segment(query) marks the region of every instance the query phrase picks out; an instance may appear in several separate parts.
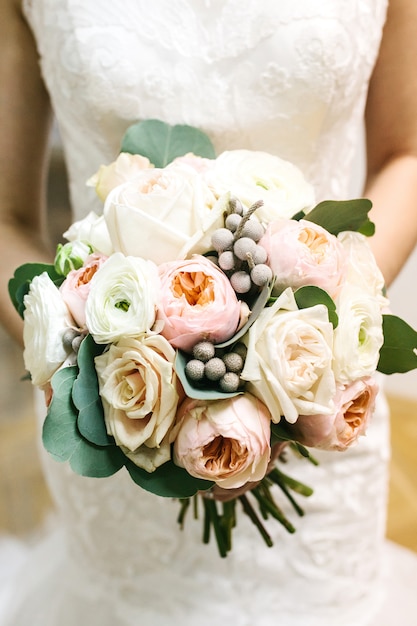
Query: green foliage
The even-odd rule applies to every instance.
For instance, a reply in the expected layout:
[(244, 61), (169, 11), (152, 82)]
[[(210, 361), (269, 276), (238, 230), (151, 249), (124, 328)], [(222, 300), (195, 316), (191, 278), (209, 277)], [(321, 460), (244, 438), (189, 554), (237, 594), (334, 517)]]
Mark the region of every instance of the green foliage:
[(383, 315), (383, 325), (384, 343), (380, 351), (380, 355), (377, 370), (385, 374), (404, 373), (417, 368), (417, 332), (402, 319), (393, 315)]
[(321, 303), (326, 306), (328, 310), (329, 320), (335, 329), (338, 324), (338, 316), (336, 312), (336, 306), (334, 302), (327, 292), (316, 286), (304, 286), (294, 291), (294, 297), (299, 309), (309, 308)]
[(204, 491), (213, 486), (212, 482), (195, 478), (188, 474), (186, 470), (175, 465), (172, 461), (168, 461), (153, 472), (149, 473), (138, 467), (131, 461), (127, 460), (126, 466), (132, 479), (141, 487), (146, 490), (159, 496), (175, 498), (185, 498), (193, 496), (199, 491)]
[(42, 437), (45, 449), (59, 462), (69, 461), (71, 467), (73, 471), (83, 476), (98, 477), (106, 477), (115, 473), (123, 466), (125, 457), (118, 447), (114, 446), (100, 447), (92, 444), (83, 438), (77, 427), (78, 412), (72, 400), (72, 388), (78, 373), (78, 367), (67, 367), (56, 372), (51, 381), (53, 392), (52, 400), (44, 423)]
[(24, 307), (25, 309), (23, 301), (25, 296), (29, 291), (30, 284), (34, 277), (46, 272), (47, 272), (52, 281), (58, 286), (61, 284), (64, 279), (60, 274), (58, 274), (52, 264), (32, 263), (28, 263), (21, 266), (16, 269), (13, 278), (9, 279), (8, 288), (10, 297), (15, 308), (23, 319)]
[(305, 216), (304, 219), (316, 223), (324, 228), (333, 235), (337, 235), (341, 232), (346, 231), (356, 231), (368, 236), (372, 236), (375, 230), (374, 225), (369, 219), (368, 214), (372, 206), (371, 200), (364, 198), (341, 201), (324, 201), (320, 203)]
[(155, 167), (163, 168), (177, 157), (182, 156), (190, 152), (198, 156), (209, 158), (215, 158), (214, 148), (210, 140), (204, 133), (197, 129), (186, 125), (170, 125), (158, 120), (147, 120), (133, 124), (128, 128), (122, 140), (121, 151), (133, 154), (140, 154), (149, 158)]
[(77, 422), (80, 433), (90, 442), (99, 446), (104, 446), (111, 445), (114, 441), (108, 436), (105, 425), (103, 407), (99, 392), (98, 380), (95, 368), (94, 358), (103, 352), (105, 346), (96, 344), (90, 334), (82, 342), (78, 354), (78, 362), (79, 372), (73, 386), (72, 396), (75, 407), (79, 410), (78, 422)]

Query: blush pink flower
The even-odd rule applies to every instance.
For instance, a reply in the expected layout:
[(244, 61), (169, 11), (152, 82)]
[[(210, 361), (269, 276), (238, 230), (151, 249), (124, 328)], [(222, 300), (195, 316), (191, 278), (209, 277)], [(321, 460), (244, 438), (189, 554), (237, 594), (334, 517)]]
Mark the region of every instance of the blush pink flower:
[(271, 453), (270, 444), (270, 426), (271, 416), (266, 406), (249, 393), (222, 400), (207, 402), (188, 399), (183, 402), (177, 415), (177, 425), (173, 430), (174, 448), (174, 462), (185, 469), (194, 477), (213, 481), (222, 488), (229, 489), (237, 488), (248, 482), (260, 481), (266, 474)]
[(161, 334), (170, 342), (173, 347), (186, 351), (191, 351), (194, 345), (201, 340), (208, 340), (214, 343), (219, 343), (228, 339), (233, 335), (239, 324), (241, 307), (234, 291), (224, 273), (215, 265), (203, 256), (195, 255), (189, 260), (168, 262), (159, 267), (161, 286), (159, 306), (157, 317), (164, 324)]
[(338, 389), (335, 400), (335, 412), (331, 415), (301, 415), (295, 424), (290, 427), (295, 439), (304, 445), (322, 449), (343, 451), (357, 440), (359, 436), (364, 435), (374, 410), (376, 397), (378, 392), (378, 385), (372, 377), (365, 377)]
[(259, 243), (266, 249), (268, 256), (268, 262), (276, 278), (275, 286), (281, 291), (288, 287), (295, 289), (305, 285), (312, 285), (320, 287), (329, 293), (332, 297), (336, 294), (344, 276), (345, 266), (345, 251), (340, 241), (334, 236), (318, 225), (307, 220), (282, 220), (271, 221)]
[(108, 257), (100, 253), (94, 253), (86, 258), (84, 265), (80, 269), (70, 271), (60, 288), (61, 295), (77, 325), (81, 328), (85, 327), (86, 323), (85, 311), (86, 303), (90, 290), (90, 283), (92, 278)]

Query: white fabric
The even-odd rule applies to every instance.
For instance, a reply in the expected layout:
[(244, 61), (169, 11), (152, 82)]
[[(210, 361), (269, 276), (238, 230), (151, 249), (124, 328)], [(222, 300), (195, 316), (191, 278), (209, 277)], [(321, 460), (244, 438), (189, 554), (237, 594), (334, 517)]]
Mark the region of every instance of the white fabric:
[[(156, 118), (198, 126), (211, 135), (217, 151), (237, 147), (267, 150), (296, 163), (315, 186), (318, 199), (347, 197), (351, 170), (370, 75), (377, 54), (386, 8), (386, 0), (154, 0), (124, 0), (122, 4), (113, 0), (26, 0), (25, 10), (38, 42), (43, 74), (55, 108), (67, 156), (75, 217), (80, 217), (99, 204), (85, 182), (101, 165), (115, 159), (123, 131), (139, 118)], [(108, 480), (78, 478), (68, 468), (45, 457), (45, 471), (61, 515), (62, 527), (35, 551), (18, 576), (18, 584), (2, 626), (152, 626), (232, 623), (236, 626), (383, 626), (386, 610), (377, 618), (384, 595), (384, 537), (389, 433), (386, 407), (382, 396), (368, 436), (347, 453), (320, 453), (318, 469), (301, 460), (291, 461), (287, 470), (315, 488), (315, 495), (303, 504), (307, 513), (303, 519), (292, 518), (298, 529), (292, 537), (274, 522), (268, 524), (276, 545), (267, 548), (250, 522), (241, 514), (231, 555), (221, 560), (214, 545), (201, 545), (201, 523), (189, 517), (183, 533), (176, 526), (177, 503), (156, 498), (135, 486), (123, 471)], [(417, 604), (405, 584), (400, 589), (416, 612)], [(409, 557), (407, 574), (416, 577), (416, 561)], [(391, 589), (391, 578), (401, 582), (400, 570), (388, 580)], [(402, 562), (394, 550), (394, 567)], [(412, 626), (404, 617), (401, 626)]]

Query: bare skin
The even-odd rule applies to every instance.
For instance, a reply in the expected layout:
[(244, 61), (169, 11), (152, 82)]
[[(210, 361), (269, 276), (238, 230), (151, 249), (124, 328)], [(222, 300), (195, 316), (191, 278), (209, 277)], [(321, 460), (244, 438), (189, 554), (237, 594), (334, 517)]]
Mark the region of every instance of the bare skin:
[(45, 227), (45, 180), (47, 168), (47, 141), (51, 115), (48, 97), (40, 76), (36, 50), (32, 35), (21, 13), (20, 1), (2, 0), (0, 26), (0, 83), (2, 87), (0, 91), (0, 247), (1, 253), (0, 276), (0, 320), (16, 340), (22, 343), (22, 323), (10, 303), (7, 293), (7, 284), (15, 268), (24, 262), (38, 260), (50, 260)]
[(391, 0), (378, 61), (371, 81), (366, 111), (368, 172), (365, 195), (373, 201), (374, 206), (370, 216), (376, 224), (376, 233), (372, 240), (373, 249), (388, 286), (393, 281), (416, 244), (417, 234), (417, 82), (415, 70), (415, 61), (417, 57), (417, 3), (413, 0)]

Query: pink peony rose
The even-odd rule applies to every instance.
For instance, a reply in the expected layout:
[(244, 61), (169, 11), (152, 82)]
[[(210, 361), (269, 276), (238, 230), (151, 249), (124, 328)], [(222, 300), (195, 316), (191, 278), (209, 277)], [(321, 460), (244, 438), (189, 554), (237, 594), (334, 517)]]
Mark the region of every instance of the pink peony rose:
[(276, 287), (282, 290), (289, 286), (295, 289), (305, 285), (313, 285), (326, 290), (332, 298), (337, 292), (344, 275), (345, 267), (345, 253), (341, 242), (334, 236), (321, 227), (307, 220), (282, 220), (271, 221), (259, 243), (266, 249), (268, 256), (268, 262), (276, 278)]
[(61, 295), (69, 310), (74, 319), (80, 328), (84, 328), (86, 324), (85, 309), (86, 303), (90, 290), (90, 282), (92, 278), (108, 257), (100, 253), (94, 253), (86, 258), (84, 265), (80, 269), (70, 271), (60, 288)]
[(376, 397), (378, 392), (378, 385), (372, 377), (365, 377), (338, 389), (335, 400), (335, 412), (331, 415), (307, 415), (300, 416), (295, 424), (291, 428), (294, 438), (304, 445), (327, 450), (336, 450), (343, 451), (358, 439), (358, 437), (365, 434), (367, 426), (374, 410)]
[(208, 340), (214, 343), (219, 343), (228, 339), (233, 335), (239, 324), (241, 307), (234, 291), (224, 273), (215, 265), (203, 256), (195, 255), (189, 260), (168, 262), (158, 267), (161, 281), (161, 292), (157, 318), (163, 321), (164, 325), (161, 333), (174, 347), (187, 351), (191, 351), (194, 345), (201, 340)]
[(222, 400), (207, 402), (188, 399), (183, 402), (177, 415), (177, 425), (173, 430), (174, 448), (174, 462), (188, 471), (192, 476), (213, 481), (218, 485), (226, 489), (238, 488), (246, 483), (261, 480), (267, 472), (271, 452), (270, 447), (270, 414), (266, 406), (249, 393)]

